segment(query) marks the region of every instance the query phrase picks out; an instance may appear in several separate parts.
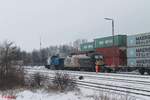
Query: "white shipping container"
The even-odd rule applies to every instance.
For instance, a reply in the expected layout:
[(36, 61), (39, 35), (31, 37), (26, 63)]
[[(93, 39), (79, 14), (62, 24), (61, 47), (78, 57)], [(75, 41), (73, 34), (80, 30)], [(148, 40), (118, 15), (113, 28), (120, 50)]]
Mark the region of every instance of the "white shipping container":
[(150, 58), (128, 58), (127, 61), (127, 65), (130, 67), (150, 67)]
[(127, 57), (132, 57), (137, 58), (135, 57), (140, 58), (150, 58), (150, 46), (142, 46), (138, 47), (133, 47), (127, 48)]
[(128, 47), (137, 46), (145, 46), (149, 45), (150, 47), (150, 33), (140, 33), (142, 34), (132, 35), (127, 37), (127, 45)]

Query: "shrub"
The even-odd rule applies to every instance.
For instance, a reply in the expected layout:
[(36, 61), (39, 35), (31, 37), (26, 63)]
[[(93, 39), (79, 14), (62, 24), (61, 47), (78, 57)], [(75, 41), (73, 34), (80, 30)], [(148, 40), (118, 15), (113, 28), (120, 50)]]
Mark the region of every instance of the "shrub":
[(76, 89), (77, 87), (75, 78), (72, 77), (68, 74), (64, 73), (60, 73), (56, 72), (55, 75), (53, 82), (53, 86), (56, 87), (54, 88), (62, 91), (68, 91)]
[(18, 70), (14, 67), (9, 67), (9, 69), (7, 73), (4, 71), (3, 72), (1, 71), (0, 75), (1, 73), (0, 78), (0, 90), (4, 90), (11, 89), (24, 86), (24, 73), (23, 69), (19, 70)]
[(25, 81), (27, 82), (25, 82), (28, 87), (31, 88), (38, 88), (43, 87), (45, 82), (47, 78), (47, 76), (45, 76), (39, 73), (34, 73), (36, 74), (32, 74), (34, 75), (30, 77)]

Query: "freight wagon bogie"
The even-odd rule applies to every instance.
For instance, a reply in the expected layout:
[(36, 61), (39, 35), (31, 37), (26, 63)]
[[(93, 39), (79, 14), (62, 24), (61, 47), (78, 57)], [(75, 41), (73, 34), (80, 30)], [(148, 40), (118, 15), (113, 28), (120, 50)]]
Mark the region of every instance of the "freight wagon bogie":
[(146, 73), (149, 75), (150, 75), (150, 68), (145, 68), (141, 67), (139, 68), (140, 67), (137, 68), (140, 74), (143, 75)]
[(150, 68), (148, 68), (147, 71), (148, 75), (150, 75)]

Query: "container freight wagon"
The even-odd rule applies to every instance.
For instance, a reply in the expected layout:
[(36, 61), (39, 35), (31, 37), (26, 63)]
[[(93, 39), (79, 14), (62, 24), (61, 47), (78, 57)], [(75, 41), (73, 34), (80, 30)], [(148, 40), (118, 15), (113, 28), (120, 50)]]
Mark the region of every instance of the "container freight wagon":
[(115, 47), (116, 48), (97, 48), (96, 51), (97, 52), (101, 53), (104, 57), (104, 62), (106, 66), (111, 67), (120, 67), (125, 66), (127, 61), (126, 60), (126, 50), (123, 50), (119, 48)]
[(113, 36), (106, 37), (102, 38), (94, 39), (94, 43), (95, 51), (100, 53), (102, 54), (104, 58), (104, 62), (107, 70), (111, 71), (112, 70), (116, 71), (117, 70), (121, 69), (124, 65), (125, 67), (127, 63), (126, 58), (126, 37), (128, 36), (124, 35), (117, 35), (115, 36), (114, 37), (114, 44), (113, 41)]
[(142, 34), (132, 35), (127, 37), (127, 66), (131, 68), (132, 69), (138, 69), (141, 74), (144, 74), (146, 71), (149, 75), (150, 73), (150, 33), (144, 33)]

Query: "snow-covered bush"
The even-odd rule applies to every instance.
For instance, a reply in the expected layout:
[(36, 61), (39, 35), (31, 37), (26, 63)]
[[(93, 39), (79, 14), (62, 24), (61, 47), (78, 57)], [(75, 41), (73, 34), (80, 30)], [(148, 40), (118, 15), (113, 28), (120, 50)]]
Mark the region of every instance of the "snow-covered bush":
[(56, 74), (55, 72), (55, 76), (53, 82), (53, 86), (57, 88), (56, 89), (63, 91), (68, 91), (76, 89), (77, 87), (75, 78), (71, 77), (70, 75), (65, 73), (61, 73), (57, 72)]
[(36, 73), (30, 77), (26, 79), (26, 82), (25, 82), (27, 86), (31, 89), (32, 88), (40, 88), (44, 86), (45, 86), (45, 82), (47, 78), (47, 76), (45, 76), (39, 73)]

